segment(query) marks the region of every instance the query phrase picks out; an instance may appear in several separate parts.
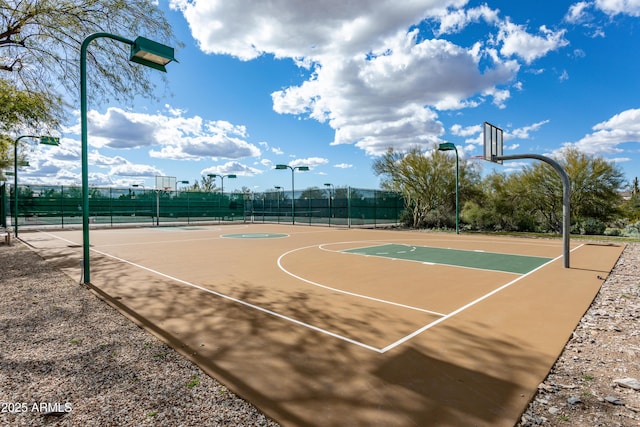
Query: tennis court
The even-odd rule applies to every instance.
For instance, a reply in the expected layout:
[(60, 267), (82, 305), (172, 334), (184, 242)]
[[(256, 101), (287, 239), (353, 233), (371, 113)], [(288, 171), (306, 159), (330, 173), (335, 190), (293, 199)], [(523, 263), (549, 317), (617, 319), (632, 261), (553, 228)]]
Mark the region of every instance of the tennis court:
[[(623, 246), (572, 242), (570, 269), (562, 268), (562, 241), (473, 235), (257, 224), (233, 224), (225, 226), (197, 226), (91, 230), (91, 277), (94, 290), (128, 316), (171, 345), (211, 375), (284, 425), (511, 426), (516, 423), (623, 250)], [(82, 237), (80, 230), (24, 232), (20, 234), (36, 251), (76, 279), (81, 275)]]

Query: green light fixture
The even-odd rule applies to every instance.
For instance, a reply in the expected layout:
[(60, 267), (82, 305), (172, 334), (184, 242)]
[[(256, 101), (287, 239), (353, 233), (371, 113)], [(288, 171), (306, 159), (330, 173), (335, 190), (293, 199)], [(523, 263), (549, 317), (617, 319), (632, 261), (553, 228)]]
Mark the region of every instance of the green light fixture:
[(59, 138), (57, 137), (45, 136), (23, 135), (14, 140), (14, 225), (14, 233), (15, 237), (18, 237), (18, 166), (29, 166), (28, 161), (18, 161), (18, 144), (21, 139), (26, 138), (39, 138), (40, 144), (59, 146)]
[(174, 50), (173, 48), (143, 37), (137, 37), (131, 46), (130, 57), (130, 61), (137, 63), (165, 72), (166, 72), (165, 66), (171, 62), (177, 62), (174, 56)]
[(224, 194), (224, 177), (233, 179), (237, 178), (237, 175), (235, 174), (222, 175), (218, 174), (209, 174), (206, 176), (213, 178), (220, 177), (221, 179), (221, 194)]
[(455, 187), (455, 200), (456, 220), (455, 218), (456, 226), (456, 234), (459, 234), (459, 165), (458, 152), (456, 146), (452, 143), (448, 142), (439, 144), (438, 151), (455, 151), (456, 159), (456, 164)]
[(292, 196), (291, 200), (292, 208), (292, 224), (295, 224), (295, 205), (294, 182), (294, 173), (296, 169), (302, 171), (309, 171), (309, 166), (295, 166), (295, 167), (284, 164), (278, 164), (274, 167), (277, 170), (291, 169), (292, 179), (292, 187), (291, 192)]
[(97, 38), (108, 38), (131, 46), (130, 61), (144, 65), (165, 72), (165, 67), (169, 62), (176, 61), (173, 48), (151, 40), (141, 37), (131, 40), (118, 35), (104, 32), (98, 32), (87, 36), (83, 41), (80, 48), (80, 117), (81, 139), (82, 187), (82, 204), (83, 254), (83, 283), (90, 284), (90, 253), (89, 230), (88, 146), (87, 105), (87, 52), (89, 44)]

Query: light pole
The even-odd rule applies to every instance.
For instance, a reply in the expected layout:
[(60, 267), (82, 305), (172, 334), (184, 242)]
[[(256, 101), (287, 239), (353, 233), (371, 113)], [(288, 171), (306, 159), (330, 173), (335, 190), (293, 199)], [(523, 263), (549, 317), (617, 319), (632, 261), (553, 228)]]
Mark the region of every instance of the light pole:
[(292, 224), (295, 224), (295, 206), (294, 183), (294, 171), (297, 169), (301, 171), (309, 171), (309, 166), (297, 166), (293, 167), (288, 165), (282, 164), (277, 164), (275, 168), (277, 170), (283, 170), (287, 168), (291, 170), (292, 182), (292, 190), (291, 188), (292, 198), (291, 202), (292, 204)]
[(335, 195), (335, 187), (330, 183), (325, 183), (324, 186), (328, 187), (329, 195), (329, 226), (331, 225), (332, 209), (332, 188)]
[(233, 179), (237, 178), (237, 175), (233, 174), (224, 175), (218, 174), (208, 174), (207, 176), (215, 179), (216, 177), (220, 177), (221, 179), (221, 195), (219, 199), (219, 213), (223, 218), (222, 211), (222, 203), (224, 195), (224, 178), (227, 177), (231, 179)]
[(18, 144), (21, 139), (26, 138), (40, 138), (40, 144), (49, 145), (53, 145), (55, 146), (59, 145), (59, 138), (56, 137), (46, 136), (22, 135), (15, 139), (14, 144), (14, 225), (14, 234), (17, 239), (18, 235), (18, 165)]
[(176, 193), (178, 190), (178, 184), (189, 184), (189, 181), (187, 180), (179, 180), (181, 181), (176, 181)]
[(224, 178), (226, 177), (232, 179), (238, 178), (236, 174), (221, 175), (219, 174), (209, 174), (206, 176), (213, 178), (220, 177), (221, 179), (221, 194), (224, 195)]
[(456, 220), (455, 218), (456, 226), (456, 234), (459, 234), (459, 158), (457, 148), (454, 143), (440, 143), (438, 149), (440, 151), (455, 151), (456, 161), (455, 189), (455, 198)]
[(274, 187), (277, 191), (277, 204), (278, 218), (278, 222), (279, 224), (280, 216), (280, 193), (285, 191), (284, 190), (283, 187), (279, 186), (274, 186)]
[[(143, 190), (143, 195), (147, 194), (146, 193), (146, 187), (142, 184), (132, 184), (131, 187), (136, 188), (137, 188), (141, 187)], [(153, 198), (151, 198), (151, 202), (150, 215), (152, 222), (152, 226), (153, 224)], [(135, 211), (135, 204), (134, 206), (134, 213)]]
[(131, 61), (165, 72), (167, 64), (175, 60), (173, 48), (139, 36), (133, 41), (117, 35), (103, 32), (88, 35), (82, 43), (80, 51), (80, 69), (81, 139), (82, 177), (83, 221), (83, 283), (90, 283), (90, 254), (89, 231), (89, 199), (88, 176), (88, 147), (87, 124), (87, 86), (86, 82), (87, 54), (87, 48), (91, 41), (98, 38), (109, 38), (131, 46), (130, 55)]

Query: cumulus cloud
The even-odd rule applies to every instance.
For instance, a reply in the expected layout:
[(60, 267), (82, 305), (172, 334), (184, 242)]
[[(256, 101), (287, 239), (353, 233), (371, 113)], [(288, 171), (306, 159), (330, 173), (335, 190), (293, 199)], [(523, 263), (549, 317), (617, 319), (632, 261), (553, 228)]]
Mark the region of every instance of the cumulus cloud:
[(479, 134), (484, 131), (482, 125), (475, 125), (464, 127), (458, 124), (456, 124), (451, 127), (451, 134), (458, 136), (466, 137)]
[(232, 55), (243, 60), (251, 60), (265, 53), (273, 54), (278, 58), (290, 58), (314, 61), (325, 55), (346, 57), (376, 49), (388, 37), (394, 35), (400, 29), (405, 29), (425, 18), (439, 16), (450, 7), (458, 8), (464, 5), (468, 0), (445, 0), (441, 1), (425, 0), (402, 2), (391, 0), (379, 0), (375, 2), (360, 0), (346, 2), (342, 0), (326, 0), (319, 2), (288, 0), (274, 0), (267, 2), (258, 2), (251, 0), (211, 1), (170, 0), (170, 7), (181, 11), (190, 25), (192, 33), (203, 52)]
[(315, 157), (310, 157), (306, 158), (296, 159), (290, 162), (289, 161), (289, 166), (293, 167), (306, 166), (312, 169), (317, 166), (323, 165), (329, 163), (329, 160), (325, 158)]
[(136, 164), (130, 163), (129, 162), (122, 164), (118, 165), (111, 168), (109, 174), (111, 175), (131, 177), (147, 177), (160, 176), (162, 175), (162, 171), (155, 167), (150, 165)]
[(460, 31), (471, 23), (476, 23), (482, 20), (490, 24), (497, 24), (500, 22), (498, 11), (490, 8), (485, 4), (480, 6), (466, 10), (462, 9), (453, 10), (443, 14), (440, 18), (440, 23), (439, 28), (436, 32), (436, 35), (461, 32)]
[[(455, 123), (451, 128), (451, 134), (462, 137), (467, 145), (458, 149), (462, 156), (477, 156), (483, 154), (484, 146), (484, 125), (476, 125), (465, 127)], [(549, 120), (544, 120), (539, 122), (515, 128), (503, 129), (503, 141), (524, 140), (533, 138), (533, 134), (541, 129), (545, 124), (549, 123)], [(505, 152), (515, 150), (521, 146), (517, 141), (503, 147)]]
[(502, 55), (509, 57), (513, 56), (517, 56), (521, 58), (528, 64), (552, 51), (568, 45), (569, 43), (564, 36), (567, 30), (562, 30), (554, 31), (549, 29), (544, 25), (539, 28), (539, 34), (531, 34), (527, 32), (525, 26), (514, 24), (510, 22), (506, 22), (502, 27), (498, 35), (498, 39), (502, 44), (500, 51)]
[(259, 169), (254, 168), (236, 161), (231, 161), (222, 165), (206, 168), (201, 171), (201, 175), (215, 174), (224, 176), (225, 175), (233, 174), (241, 176), (253, 176), (261, 174), (263, 171)]
[(625, 151), (619, 146), (626, 143), (640, 144), (640, 109), (630, 109), (620, 113), (603, 122), (597, 124), (592, 128), (594, 132), (585, 136), (577, 142), (563, 144), (565, 147), (572, 146), (587, 154), (604, 156)]
[(539, 122), (529, 125), (514, 129), (507, 133), (504, 137), (506, 139), (527, 139), (531, 138), (531, 134), (538, 131), (541, 127), (550, 122), (548, 120), (544, 120)]
[(614, 16), (620, 14), (625, 14), (630, 16), (639, 17), (640, 15), (640, 1), (636, 0), (594, 0), (595, 7), (610, 16)]
[(580, 1), (570, 6), (568, 11), (564, 18), (566, 22), (573, 23), (581, 23), (590, 20), (591, 16), (588, 9), (592, 6), (591, 2), (584, 1)]
[(102, 148), (124, 149), (149, 148), (149, 154), (153, 157), (177, 160), (197, 160), (206, 158), (213, 159), (223, 158), (236, 159), (259, 156), (262, 152), (257, 146), (247, 141), (248, 134), (245, 126), (232, 124), (226, 121), (208, 121), (198, 116), (186, 117), (184, 111), (167, 106), (167, 114), (160, 113), (150, 114), (129, 112), (116, 107), (111, 107), (104, 113), (90, 111), (88, 115), (89, 144), (93, 147)]
[[(552, 31), (543, 25), (533, 34), (524, 26), (514, 24), (486, 5), (466, 9), (467, 0), (418, 0), (409, 2), (357, 0), (353, 1), (331, 0), (320, 2), (303, 2), (292, 0), (257, 2), (249, 0), (219, 1), (170, 0), (170, 8), (181, 11), (189, 23), (193, 35), (203, 52), (230, 55), (243, 60), (252, 60), (263, 54), (290, 59), (309, 70), (309, 78), (299, 85), (284, 87), (272, 93), (273, 109), (280, 114), (302, 115), (329, 125), (336, 132), (332, 144), (354, 144), (370, 155), (380, 155), (390, 146), (400, 149), (437, 142), (444, 131), (437, 114), (442, 111), (468, 109), (490, 102), (503, 109), (510, 97), (509, 85), (513, 83), (520, 69), (520, 62), (528, 64), (567, 44), (563, 30)], [(462, 46), (446, 39), (447, 35), (463, 31), (471, 25), (484, 25), (485, 38), (472, 46)], [(434, 28), (435, 38), (424, 28)], [(165, 151), (164, 155), (173, 155), (173, 148)]]

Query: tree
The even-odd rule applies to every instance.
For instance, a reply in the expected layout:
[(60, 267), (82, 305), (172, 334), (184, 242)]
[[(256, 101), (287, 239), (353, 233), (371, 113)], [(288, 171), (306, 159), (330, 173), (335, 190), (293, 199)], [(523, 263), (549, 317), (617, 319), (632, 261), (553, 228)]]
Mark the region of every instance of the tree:
[(493, 231), (535, 231), (536, 225), (535, 217), (527, 206), (528, 192), (524, 191), (517, 174), (508, 174), (495, 172), (485, 177), (482, 181), (482, 190), (479, 197), (475, 197), (465, 203), (462, 213), (463, 220), (475, 229)]
[(635, 177), (630, 187), (630, 197), (623, 203), (624, 215), (625, 219), (632, 223), (640, 222), (640, 188), (638, 180), (638, 177)]
[[(175, 45), (171, 28), (163, 13), (151, 0), (0, 0), (0, 161), (7, 161), (9, 146), (14, 134), (24, 129), (29, 133), (45, 134), (62, 122), (68, 106), (64, 99), (76, 99), (79, 91), (79, 59), (82, 40), (92, 33), (105, 32), (130, 37), (141, 35), (163, 43)], [(88, 97), (92, 102), (102, 103), (114, 99), (128, 99), (137, 94), (153, 96), (149, 75), (150, 69), (129, 62), (128, 46), (109, 40), (93, 41), (87, 57), (88, 75), (91, 81)]]
[(49, 115), (49, 111), (52, 107), (54, 100), (48, 99), (37, 93), (30, 93), (25, 90), (20, 90), (4, 79), (0, 78), (0, 178), (4, 178), (1, 171), (9, 166), (12, 162), (10, 154), (16, 139), (10, 135), (20, 134), (45, 133), (35, 131), (47, 131), (47, 125), (57, 125), (56, 120)]
[[(440, 227), (444, 225), (452, 225), (455, 211), (455, 158), (443, 152), (434, 149), (425, 153), (416, 147), (405, 153), (395, 151), (391, 148), (382, 156), (374, 161), (373, 168), (375, 174), (384, 178), (380, 186), (384, 189), (401, 193), (410, 211), (409, 225), (413, 227)], [(464, 162), (459, 163), (459, 177), (460, 199), (464, 199), (464, 194), (470, 192), (472, 188), (479, 179), (478, 174)]]
[[(79, 90), (79, 55), (81, 43), (88, 35), (98, 32), (105, 32), (134, 38), (140, 35), (168, 44), (174, 44), (171, 28), (163, 13), (151, 0), (0, 0), (0, 15), (2, 19), (0, 31), (0, 69), (6, 76), (11, 75), (18, 88), (41, 94), (51, 99), (58, 98), (57, 87), (76, 97)], [(109, 40), (96, 40), (92, 45), (87, 59), (88, 73), (91, 78), (90, 99), (94, 101), (108, 101), (111, 97), (116, 100), (129, 98), (135, 94), (152, 94), (148, 68), (129, 63), (128, 46)], [(58, 103), (54, 108), (63, 108)]]
[[(624, 175), (616, 165), (600, 157), (586, 155), (573, 147), (563, 151), (557, 160), (569, 176), (571, 196), (571, 221), (577, 232), (585, 233), (594, 228), (604, 230), (605, 224), (620, 215), (622, 201), (619, 191), (624, 181)], [(519, 184), (516, 189), (522, 197), (521, 204), (537, 216), (544, 231), (562, 232), (562, 184), (558, 173), (550, 166), (545, 163), (535, 163), (532, 167), (525, 167), (519, 177)]]
[(329, 198), (327, 190), (317, 187), (312, 187), (304, 190), (299, 194), (298, 199), (309, 199), (313, 200), (320, 199), (325, 199)]
[(207, 175), (203, 175), (200, 182), (196, 179), (190, 188), (192, 191), (207, 192), (212, 192), (216, 191), (216, 187), (215, 178)]

